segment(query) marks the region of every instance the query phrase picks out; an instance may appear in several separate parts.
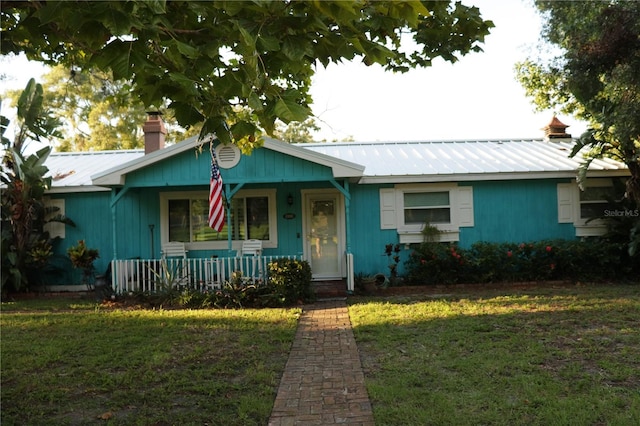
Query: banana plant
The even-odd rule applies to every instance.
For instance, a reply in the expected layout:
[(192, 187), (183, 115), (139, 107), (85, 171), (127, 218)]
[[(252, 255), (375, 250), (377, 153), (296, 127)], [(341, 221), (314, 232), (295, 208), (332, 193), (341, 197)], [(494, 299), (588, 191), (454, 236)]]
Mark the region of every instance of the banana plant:
[[(12, 141), (4, 135), (10, 127), (8, 118), (3, 116), (0, 120), (2, 135), (1, 139), (4, 150), (0, 175), (2, 213), (2, 233), (1, 237), (2, 251), (2, 292), (23, 290), (30, 286), (28, 271), (45, 263), (52, 254), (51, 242), (48, 234), (44, 229), (46, 211), (43, 198), (46, 190), (50, 187), (51, 182), (45, 162), (52, 149), (49, 145), (30, 153), (27, 149), (31, 141), (42, 143), (58, 135), (57, 129), (59, 122), (52, 118), (49, 111), (43, 105), (43, 87), (31, 79), (17, 102), (17, 127)], [(71, 221), (58, 215), (56, 220), (72, 225)]]

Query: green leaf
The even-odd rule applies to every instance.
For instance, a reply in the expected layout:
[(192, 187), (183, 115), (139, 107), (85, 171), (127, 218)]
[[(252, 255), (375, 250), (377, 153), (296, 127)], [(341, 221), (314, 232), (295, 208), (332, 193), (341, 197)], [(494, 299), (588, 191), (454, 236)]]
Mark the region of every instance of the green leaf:
[(40, 22), (44, 24), (59, 22), (61, 18), (61, 14), (64, 13), (64, 8), (62, 4), (58, 3), (48, 3), (41, 7), (35, 11), (34, 15), (39, 18)]
[(201, 138), (205, 137), (208, 135), (213, 134), (221, 143), (226, 144), (232, 143), (232, 136), (229, 128), (223, 116), (212, 116), (214, 117), (209, 117), (204, 120), (202, 129), (200, 135)]
[(276, 102), (275, 109), (275, 113), (283, 122), (288, 123), (292, 121), (303, 121), (309, 116), (311, 112), (308, 107), (300, 105), (294, 101), (289, 99), (281, 98)]
[(246, 5), (243, 1), (232, 0), (230, 1), (225, 1), (220, 3), (222, 3), (221, 7), (225, 12), (227, 14), (232, 17), (235, 16), (241, 12)]
[(168, 106), (174, 110), (176, 119), (182, 126), (186, 127), (191, 126), (200, 122), (204, 120), (204, 117), (193, 105), (181, 102), (173, 102)]
[[(35, 153), (35, 158), (38, 160), (34, 163), (34, 167), (37, 166), (42, 166), (52, 151), (52, 147), (48, 146), (43, 148), (42, 148)], [(32, 157), (34, 157), (33, 154)]]
[(247, 121), (242, 120), (237, 122), (232, 125), (230, 130), (235, 139), (240, 139), (246, 136), (254, 135), (259, 130), (255, 124)]
[(181, 42), (177, 40), (173, 40), (177, 48), (180, 53), (188, 58), (193, 59), (195, 59), (200, 55), (199, 50), (185, 43)]
[(264, 109), (263, 104), (260, 98), (257, 93), (252, 91), (249, 95), (248, 100), (248, 104), (251, 109), (255, 111), (260, 111)]
[(593, 145), (597, 144), (597, 142), (593, 135), (593, 131), (587, 131), (576, 141), (574, 146), (569, 156), (571, 159), (575, 156), (586, 146)]
[(197, 95), (197, 91), (195, 82), (191, 79), (185, 75), (177, 72), (170, 72), (169, 75), (169, 80), (177, 83), (181, 86), (184, 91), (189, 93), (192, 95)]
[(110, 8), (109, 13), (105, 13), (105, 19), (103, 20), (103, 24), (112, 34), (117, 36), (130, 34), (132, 25), (131, 19), (131, 15), (123, 11), (118, 10), (114, 8)]
[(255, 39), (251, 33), (245, 28), (240, 25), (240, 23), (237, 23), (238, 29), (242, 38), (242, 39), (247, 46), (251, 47), (255, 47), (255, 43), (256, 43)]
[(132, 42), (125, 42), (118, 39), (114, 39), (103, 48), (100, 53), (95, 59), (97, 65), (104, 70), (111, 69), (114, 80), (127, 79), (131, 78), (133, 74), (133, 70), (131, 62), (130, 52), (133, 47)]
[(278, 38), (271, 36), (266, 36), (260, 35), (257, 41), (257, 45), (261, 51), (278, 51), (280, 48), (280, 42)]
[(162, 14), (166, 13), (166, 0), (146, 0), (144, 3), (147, 8), (153, 13), (161, 15)]
[(298, 40), (289, 38), (284, 40), (282, 47), (282, 51), (287, 57), (289, 59), (293, 61), (299, 61), (303, 59), (306, 53), (305, 45)]

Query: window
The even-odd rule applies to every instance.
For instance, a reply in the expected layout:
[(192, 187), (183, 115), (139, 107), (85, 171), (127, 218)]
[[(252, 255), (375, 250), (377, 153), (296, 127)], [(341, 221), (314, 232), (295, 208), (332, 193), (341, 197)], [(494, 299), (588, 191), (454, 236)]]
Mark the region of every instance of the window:
[(424, 238), (421, 232), (426, 222), (436, 226), (441, 232), (440, 241), (459, 241), (459, 227), (474, 225), (473, 210), (473, 192), (471, 186), (458, 186), (454, 184), (408, 184), (406, 185), (397, 185), (393, 188), (384, 188), (380, 190), (380, 201), (381, 229), (397, 229), (401, 243), (417, 243), (422, 242)]
[(442, 191), (440, 192), (405, 192), (403, 197), (404, 207), (404, 223), (408, 225), (424, 225), (427, 221), (431, 224), (451, 224), (450, 195), (448, 191)]
[(177, 241), (188, 243), (188, 249), (223, 249), (228, 247), (228, 237), (230, 232), (232, 241), (242, 241), (248, 239), (258, 239), (265, 242), (264, 247), (275, 247), (277, 243), (277, 226), (275, 206), (275, 190), (266, 190), (254, 191), (238, 191), (231, 200), (230, 206), (231, 216), (225, 218), (225, 225), (221, 232), (217, 232), (208, 226), (208, 192), (161, 193), (162, 215), (163, 219), (162, 242)]
[(600, 219), (611, 215), (611, 212), (617, 211), (610, 206), (608, 199), (614, 194), (614, 184), (612, 179), (599, 178), (601, 179), (592, 178), (587, 180), (585, 190), (581, 191), (576, 183), (568, 183), (558, 184), (558, 223), (573, 223), (576, 230), (576, 236), (580, 237), (604, 235), (606, 231), (606, 224)]
[(585, 221), (596, 218), (601, 218), (605, 216), (605, 212), (609, 207), (610, 203), (606, 200), (613, 192), (613, 186), (602, 186), (590, 187), (585, 187), (584, 191), (580, 191), (580, 219)]

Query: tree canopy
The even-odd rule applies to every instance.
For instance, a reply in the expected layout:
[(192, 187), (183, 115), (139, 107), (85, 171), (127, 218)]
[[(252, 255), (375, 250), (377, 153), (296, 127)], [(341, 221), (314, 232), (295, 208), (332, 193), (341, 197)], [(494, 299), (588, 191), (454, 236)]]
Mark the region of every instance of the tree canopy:
[[(59, 65), (49, 69), (42, 77), (43, 103), (49, 111), (50, 115), (60, 123), (58, 130), (59, 136), (55, 145), (56, 150), (61, 152), (70, 151), (109, 150), (141, 148), (145, 145), (141, 126), (146, 118), (146, 110), (144, 105), (139, 99), (130, 97), (131, 82), (124, 80), (114, 81), (109, 74), (99, 70), (78, 71)], [(168, 129), (167, 142), (176, 142), (198, 133), (199, 127), (195, 126), (188, 131), (177, 125), (174, 117), (170, 114), (165, 114), (163, 118)], [(18, 89), (1, 94), (12, 101), (13, 105), (17, 106), (22, 92)]]
[(614, 157), (626, 163), (632, 176), (627, 182), (627, 195), (640, 207), (640, 71), (640, 2), (627, 1), (593, 2), (536, 1), (536, 5), (544, 18), (543, 39), (560, 50), (557, 56), (550, 58), (538, 57), (519, 64), (517, 70), (518, 78), (535, 105), (541, 109), (558, 109), (563, 112), (573, 114), (591, 124), (589, 130), (580, 137), (572, 156), (585, 148), (590, 149), (587, 165), (590, 159), (605, 156)]
[(310, 113), (309, 87), (315, 67), (361, 57), (366, 65), (378, 64), (388, 71), (405, 72), (412, 68), (429, 66), (434, 58), (440, 57), (451, 62), (472, 51), (482, 51), (479, 45), (494, 24), (483, 19), (478, 8), (440, 1), (206, 1), (170, 1), (157, 0), (117, 2), (56, 1), (1, 2), (0, 6), (3, 40), (0, 49), (2, 55), (24, 52), (29, 59), (83, 70), (96, 69), (112, 74), (113, 79), (132, 81), (131, 91), (147, 108), (168, 103), (180, 125), (187, 127), (202, 123), (202, 134), (215, 133), (223, 143), (255, 136), (259, 128), (254, 122), (229, 119), (234, 117), (234, 107), (249, 107), (258, 119), (259, 124), (268, 134), (274, 134), (276, 118), (286, 123), (294, 121), (304, 122)]

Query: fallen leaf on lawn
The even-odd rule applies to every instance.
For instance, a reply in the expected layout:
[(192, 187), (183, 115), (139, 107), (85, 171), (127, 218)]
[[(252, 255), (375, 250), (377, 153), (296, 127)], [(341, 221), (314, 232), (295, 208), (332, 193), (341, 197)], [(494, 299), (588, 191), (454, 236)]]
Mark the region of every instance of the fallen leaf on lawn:
[(113, 417), (113, 413), (111, 412), (105, 412), (98, 416), (98, 418), (104, 420), (108, 420), (112, 418)]

